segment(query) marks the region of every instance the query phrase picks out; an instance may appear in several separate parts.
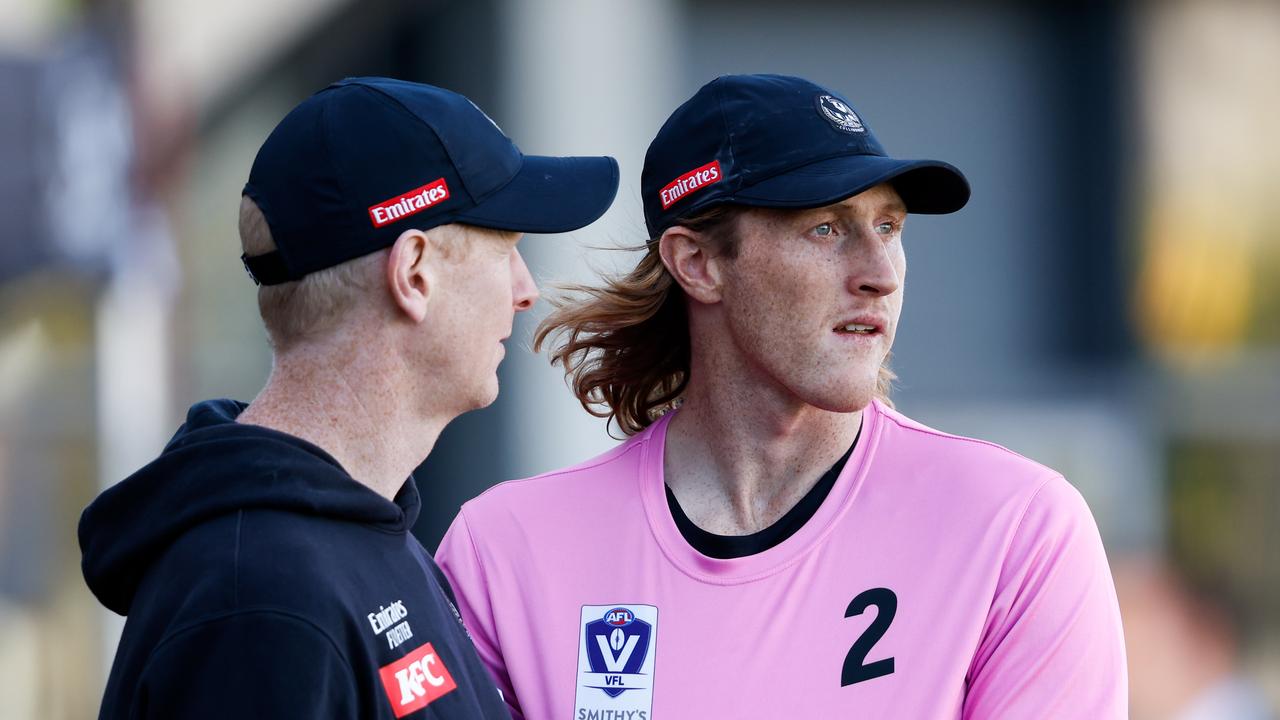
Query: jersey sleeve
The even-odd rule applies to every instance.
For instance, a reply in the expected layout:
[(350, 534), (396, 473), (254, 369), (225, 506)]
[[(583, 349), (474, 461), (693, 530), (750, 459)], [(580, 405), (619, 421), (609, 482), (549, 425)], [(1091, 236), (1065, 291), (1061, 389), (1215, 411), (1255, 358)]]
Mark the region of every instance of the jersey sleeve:
[(519, 707), (496, 634), (496, 626), (488, 582), (463, 509), (457, 516), (439, 545), (435, 558), (437, 564), (447, 577), (454, 590), (457, 607), (479, 656), (492, 675), (513, 717), (520, 720), (524, 717)]
[(131, 717), (208, 719), (261, 717), (282, 718), (346, 718), (359, 716), (357, 691), (350, 666), (327, 635), (303, 620), (283, 613), (266, 611), (239, 614), (203, 623), (185, 630), (157, 647), (141, 676)]
[(964, 720), (1033, 717), (1093, 719), (1127, 718), (1127, 671), (1120, 616), (1112, 577), (1097, 528), (1086, 504), (1076, 489), (1059, 476), (1048, 480), (1031, 499), (1014, 534), (978, 648), (970, 668), (963, 716)]

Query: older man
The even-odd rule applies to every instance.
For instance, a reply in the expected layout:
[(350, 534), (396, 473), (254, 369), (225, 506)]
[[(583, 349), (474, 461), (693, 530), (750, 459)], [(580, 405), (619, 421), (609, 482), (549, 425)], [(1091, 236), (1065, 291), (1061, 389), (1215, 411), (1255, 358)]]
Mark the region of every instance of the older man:
[(355, 78), (336, 83), (306, 100), (285, 117), (259, 151), (242, 199), (240, 226), (245, 265), (257, 281), (260, 311), (275, 355), (268, 384), (250, 405), (222, 399), (197, 404), (158, 459), (100, 496), (85, 512), (79, 527), (86, 581), (105, 606), (128, 617), (100, 711), (103, 718), (506, 718), (500, 694), (475, 654), (439, 570), (411, 533), (420, 499), (410, 472), (426, 458), (443, 427), (460, 413), (492, 403), (498, 391), (496, 372), (515, 313), (529, 308), (538, 294), (516, 247), (521, 232), (560, 232), (587, 225), (608, 209), (617, 188), (617, 164), (610, 158), (525, 157), (479, 109), (463, 96), (435, 87), (380, 78)]

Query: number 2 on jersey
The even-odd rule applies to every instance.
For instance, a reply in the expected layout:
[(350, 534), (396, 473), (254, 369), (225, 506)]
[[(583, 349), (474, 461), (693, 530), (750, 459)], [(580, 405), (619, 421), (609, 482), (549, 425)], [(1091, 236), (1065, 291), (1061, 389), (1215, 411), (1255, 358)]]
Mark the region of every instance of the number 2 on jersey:
[(877, 616), (849, 650), (844, 661), (841, 679), (841, 687), (843, 687), (894, 673), (894, 658), (891, 657), (866, 664), (865, 660), (872, 648), (883, 636), (889, 627), (896, 613), (897, 601), (895, 593), (887, 588), (873, 588), (859, 594), (851, 602), (845, 612), (845, 618), (861, 615), (868, 607), (875, 605), (877, 609)]

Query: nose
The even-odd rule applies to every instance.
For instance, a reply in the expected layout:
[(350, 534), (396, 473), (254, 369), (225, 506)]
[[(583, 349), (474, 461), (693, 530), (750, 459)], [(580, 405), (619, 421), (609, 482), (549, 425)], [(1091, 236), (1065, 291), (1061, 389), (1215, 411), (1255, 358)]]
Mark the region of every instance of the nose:
[(516, 312), (522, 312), (531, 309), (539, 296), (539, 292), (528, 268), (518, 250), (513, 249), (511, 256), (511, 266), (513, 301), (513, 307)]
[(858, 248), (851, 253), (848, 286), (852, 293), (861, 295), (884, 296), (891, 295), (899, 289), (902, 281), (894, 256), (901, 253), (901, 245), (896, 241), (888, 241), (873, 228), (868, 228), (859, 235), (858, 242), (853, 244)]

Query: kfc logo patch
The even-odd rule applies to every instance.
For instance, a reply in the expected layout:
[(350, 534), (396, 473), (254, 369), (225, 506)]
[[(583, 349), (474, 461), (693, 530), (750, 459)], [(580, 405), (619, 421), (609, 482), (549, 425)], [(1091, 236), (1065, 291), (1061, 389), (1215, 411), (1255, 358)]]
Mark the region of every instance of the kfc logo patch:
[(426, 643), (399, 660), (380, 668), (379, 674), (396, 718), (400, 718), (416, 711), (454, 690), (457, 686), (443, 662), (435, 652), (431, 643)]
[(660, 197), (664, 211), (682, 198), (691, 193), (723, 179), (723, 173), (717, 159), (709, 163), (683, 174), (664, 187), (660, 192)]
[(396, 221), (423, 211), (448, 199), (450, 194), (444, 178), (440, 178), (432, 182), (398, 196), (369, 207), (368, 211), (374, 227), (379, 228)]

